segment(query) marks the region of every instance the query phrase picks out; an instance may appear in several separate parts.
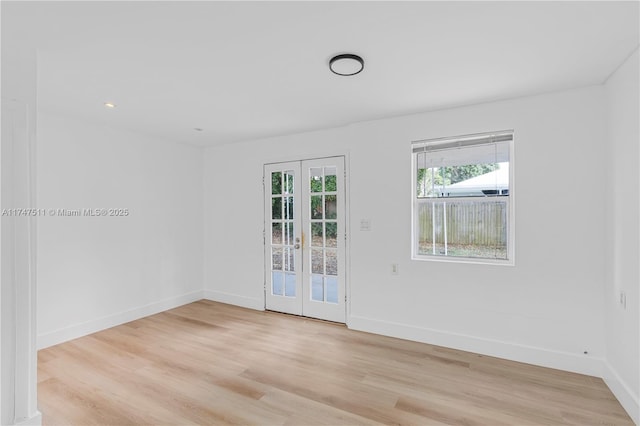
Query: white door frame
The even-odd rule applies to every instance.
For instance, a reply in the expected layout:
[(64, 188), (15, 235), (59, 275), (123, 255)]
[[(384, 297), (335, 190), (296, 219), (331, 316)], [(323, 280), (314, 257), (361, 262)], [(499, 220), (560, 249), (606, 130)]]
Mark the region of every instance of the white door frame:
[[(2, 375), (2, 385), (0, 389), (0, 424), (41, 425), (42, 417), (37, 407), (37, 345), (36, 306), (36, 257), (37, 229), (35, 216), (15, 217), (9, 216), (2, 217), (2, 225), (0, 229), (0, 256), (1, 260), (0, 301), (2, 306), (0, 318), (2, 339), (0, 344)], [(0, 202), (2, 209), (36, 209), (36, 191), (35, 154), (36, 148), (35, 105), (2, 98), (2, 144), (0, 151), (2, 194)]]
[[(315, 155), (291, 156), (274, 157), (266, 159), (263, 164), (263, 180), (264, 178), (264, 171), (266, 166), (283, 163), (296, 162), (342, 157), (344, 162), (344, 206), (345, 246), (344, 250), (345, 260), (344, 282), (345, 302), (345, 325), (349, 328), (351, 313), (350, 258), (351, 260), (350, 251), (351, 230), (350, 217), (350, 155), (348, 151), (334, 153), (319, 153)], [(266, 254), (263, 258), (262, 306), (266, 311), (266, 294), (267, 278)], [(263, 212), (263, 249), (267, 249), (266, 239), (267, 233), (267, 220), (266, 216)], [(266, 186), (263, 181), (263, 201), (266, 197)]]

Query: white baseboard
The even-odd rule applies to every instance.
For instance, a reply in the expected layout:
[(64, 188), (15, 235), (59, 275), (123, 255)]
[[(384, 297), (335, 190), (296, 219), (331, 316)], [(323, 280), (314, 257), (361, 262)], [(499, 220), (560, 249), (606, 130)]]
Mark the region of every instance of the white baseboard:
[(15, 426), (41, 426), (42, 424), (42, 415), (39, 411), (35, 415), (28, 419), (20, 420), (22, 421), (17, 422)]
[(42, 349), (77, 338), (81, 337), (112, 327), (138, 319), (190, 303), (203, 299), (203, 291), (198, 291), (189, 293), (155, 302), (139, 307), (81, 323), (76, 324), (46, 333), (38, 335), (37, 340), (37, 345), (38, 349)]
[(636, 425), (640, 425), (640, 397), (634, 393), (617, 372), (607, 361), (604, 362), (605, 368), (603, 379), (609, 388), (635, 423)]
[(257, 310), (265, 310), (264, 304), (264, 300), (255, 298), (251, 298), (223, 292), (208, 290), (204, 290), (204, 298), (208, 300), (229, 304), (252, 309)]
[(507, 342), (419, 327), (393, 322), (382, 321), (355, 315), (350, 315), (347, 326), (352, 329), (362, 331), (456, 349), (509, 360), (599, 377), (602, 377), (603, 367), (603, 359), (580, 354), (580, 355), (550, 350)]

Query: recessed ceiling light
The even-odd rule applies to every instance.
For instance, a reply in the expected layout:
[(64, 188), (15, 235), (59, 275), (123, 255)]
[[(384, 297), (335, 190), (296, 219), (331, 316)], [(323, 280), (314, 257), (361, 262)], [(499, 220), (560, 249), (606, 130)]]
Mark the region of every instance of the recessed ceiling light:
[(197, 128), (197, 127), (192, 130), (194, 130), (200, 132), (204, 131), (203, 130), (202, 128)]
[(334, 56), (330, 61), (329, 66), (332, 72), (338, 75), (345, 76), (350, 76), (355, 75), (359, 73), (363, 70), (364, 66), (364, 61), (360, 56), (353, 54), (342, 54)]
[(107, 109), (108, 108), (112, 109), (116, 107), (117, 106), (113, 103), (109, 102), (105, 102), (104, 105)]

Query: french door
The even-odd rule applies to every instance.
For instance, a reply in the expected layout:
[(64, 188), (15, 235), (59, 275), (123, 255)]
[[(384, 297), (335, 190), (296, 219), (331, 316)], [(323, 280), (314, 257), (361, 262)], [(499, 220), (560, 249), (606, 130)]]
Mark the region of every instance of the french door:
[(344, 157), (326, 158), (264, 165), (265, 201), (265, 276), (266, 309), (344, 323), (346, 318), (345, 305), (345, 204)]

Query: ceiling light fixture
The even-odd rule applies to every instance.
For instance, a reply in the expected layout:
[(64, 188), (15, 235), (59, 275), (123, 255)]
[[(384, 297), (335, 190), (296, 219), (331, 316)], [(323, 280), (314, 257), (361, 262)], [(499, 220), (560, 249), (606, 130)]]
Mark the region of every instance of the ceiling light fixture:
[(105, 102), (104, 105), (106, 108), (112, 109), (116, 107), (116, 105), (110, 102)]
[(330, 60), (329, 65), (331, 71), (336, 74), (342, 76), (350, 76), (355, 75), (361, 72), (364, 68), (364, 63), (363, 59), (359, 56), (354, 54), (341, 54), (335, 56)]

